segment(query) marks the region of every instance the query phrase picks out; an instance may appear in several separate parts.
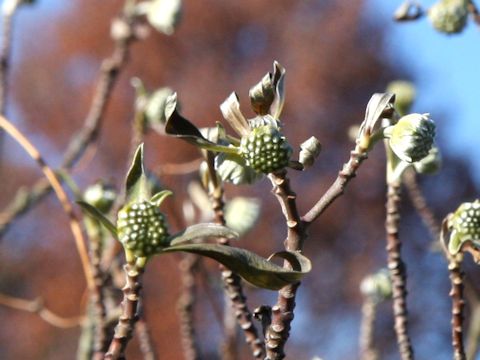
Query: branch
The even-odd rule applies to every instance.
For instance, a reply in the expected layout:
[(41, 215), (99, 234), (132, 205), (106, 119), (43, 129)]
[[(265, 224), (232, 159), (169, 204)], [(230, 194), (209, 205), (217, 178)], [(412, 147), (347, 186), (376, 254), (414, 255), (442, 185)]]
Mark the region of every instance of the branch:
[(6, 295), (0, 293), (0, 304), (15, 309), (32, 313), (37, 314), (45, 321), (53, 326), (60, 328), (70, 328), (79, 326), (83, 322), (84, 318), (80, 316), (68, 318), (59, 316), (47, 308), (45, 306), (41, 298), (39, 298), (32, 300), (26, 300)]
[(386, 208), (387, 213), (385, 225), (387, 236), (387, 241), (388, 267), (392, 283), (393, 309), (395, 321), (395, 330), (400, 353), (402, 360), (413, 360), (413, 351), (407, 329), (408, 315), (406, 301), (407, 292), (406, 285), (406, 272), (405, 265), (401, 257), (401, 243), (398, 235), (399, 219), (400, 221), (399, 206), (401, 191), (400, 183), (388, 184)]
[[(267, 353), (266, 360), (279, 360), (285, 358), (284, 347), (289, 337), (289, 333), (294, 314), (296, 292), (301, 283), (296, 283), (284, 287), (279, 291), (276, 305), (272, 307), (272, 314), (271, 323), (266, 332), (266, 349)], [(291, 251), (302, 251), (303, 243), (307, 236), (306, 231), (306, 224), (300, 217), (296, 203), (296, 194), (291, 190), (289, 181), (286, 170), (274, 174), (270, 174), (269, 177), (273, 186), (273, 192), (280, 204), (286, 221), (287, 229), (287, 237), (284, 244), (286, 250)], [(285, 263), (284, 266), (290, 266)]]
[[(114, 52), (111, 56), (103, 61), (100, 69), (101, 73), (95, 90), (89, 111), (86, 117), (82, 128), (71, 140), (65, 152), (62, 164), (62, 170), (68, 170), (72, 168), (84, 154), (89, 145), (95, 141), (99, 134), (104, 117), (105, 110), (112, 93), (113, 87), (121, 70), (124, 66), (128, 57), (129, 47), (131, 43), (135, 38), (133, 35), (133, 22), (131, 18), (122, 19), (130, 28), (131, 34), (124, 38), (116, 39)], [(10, 225), (18, 216), (22, 215), (50, 193), (51, 189), (43, 180), (38, 180), (26, 196), (24, 192), (17, 194), (6, 212), (1, 213), (0, 226), (0, 235), (5, 233)], [(21, 199), (29, 199), (26, 201), (21, 201)]]
[(335, 181), (313, 207), (301, 218), (305, 226), (307, 227), (323, 213), (339, 196), (343, 195), (344, 191), (350, 180), (354, 178), (358, 169), (364, 160), (367, 159), (367, 150), (358, 144), (357, 144), (354, 150), (350, 152), (350, 158), (347, 163), (345, 163), (343, 167)]
[(469, 11), (472, 15), (476, 24), (479, 25), (480, 25), (480, 13), (477, 6), (476, 5), (472, 0), (469, 0), (468, 3), (468, 9)]
[[(222, 265), (219, 265), (224, 286), (226, 296), (229, 300), (233, 309), (238, 323), (244, 333), (247, 344), (249, 345), (253, 355), (256, 358), (262, 358), (265, 354), (265, 350), (264, 345), (253, 322), (253, 316), (246, 302), (246, 296), (244, 295), (241, 278), (235, 273), (226, 268)], [(216, 223), (222, 225), (226, 224), (224, 213), (223, 190), (222, 186), (217, 181), (217, 175), (214, 170), (212, 153), (208, 151), (208, 166), (213, 187), (211, 195), (211, 201)], [(225, 238), (221, 238), (216, 241), (224, 245), (229, 245), (229, 240)], [(230, 307), (227, 311), (231, 311)]]
[(426, 226), (430, 233), (433, 239), (437, 239), (440, 233), (440, 228), (433, 212), (428, 205), (424, 196), (419, 186), (417, 179), (416, 172), (412, 169), (408, 169), (410, 170), (405, 171), (403, 178), (403, 182), (406, 186), (409, 197), (414, 207), (420, 216), (423, 222)]
[(126, 278), (126, 283), (123, 289), (122, 314), (115, 329), (115, 333), (107, 353), (104, 359), (122, 359), (124, 356), (124, 352), (132, 336), (135, 324), (138, 319), (138, 314), (137, 309), (140, 297), (141, 284), (140, 281), (143, 269), (140, 269), (127, 263), (124, 267)]
[(71, 203), (63, 189), (56, 175), (43, 159), (38, 151), (20, 131), (16, 128), (5, 118), (0, 115), (0, 125), (11, 137), (17, 141), (37, 164), (41, 167), (42, 171), (49, 182), (69, 219), (70, 227), (73, 234), (77, 250), (79, 254), (89, 289), (94, 289), (94, 284), (92, 270), (90, 265), (87, 248), (79, 222), (73, 210)]
[(177, 306), (180, 319), (180, 325), (181, 341), (185, 360), (195, 360), (200, 359), (199, 349), (193, 324), (193, 309), (195, 302), (196, 287), (194, 274), (198, 267), (199, 257), (192, 254), (185, 254), (179, 265), (181, 273), (182, 289), (182, 293), (177, 303)]
[(451, 322), (452, 328), (452, 344), (454, 351), (454, 360), (466, 360), (463, 342), (463, 311), (465, 302), (463, 298), (463, 292), (464, 288), (463, 279), (463, 274), (460, 267), (460, 263), (451, 257), (448, 268), (451, 282), (451, 287), (450, 296), (452, 300), (452, 318)]
[(375, 348), (373, 343), (374, 333), (374, 324), (376, 316), (377, 303), (369, 297), (365, 297), (362, 307), (362, 318), (361, 323), (359, 340), (360, 350), (360, 360), (378, 360), (378, 353)]

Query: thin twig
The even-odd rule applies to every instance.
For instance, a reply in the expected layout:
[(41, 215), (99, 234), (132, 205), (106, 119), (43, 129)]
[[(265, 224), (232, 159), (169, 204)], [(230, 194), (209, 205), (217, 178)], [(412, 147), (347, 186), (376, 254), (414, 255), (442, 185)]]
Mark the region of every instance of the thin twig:
[(141, 352), (143, 356), (143, 360), (154, 360), (157, 358), (155, 354), (155, 350), (151, 336), (146, 322), (144, 318), (143, 311), (141, 317), (137, 322), (135, 328), (135, 333), (138, 340)]
[(115, 329), (115, 333), (105, 358), (113, 360), (118, 359), (124, 359), (124, 352), (131, 338), (138, 316), (137, 309), (140, 297), (141, 284), (140, 281), (143, 269), (137, 267), (127, 263), (124, 267), (126, 278), (126, 283), (123, 289), (122, 288), (124, 295), (122, 303), (122, 313)]
[(347, 163), (345, 163), (342, 169), (339, 173), (338, 176), (334, 182), (313, 207), (301, 218), (305, 226), (308, 226), (316, 219), (340, 196), (344, 193), (344, 191), (350, 180), (354, 178), (358, 169), (364, 160), (367, 159), (367, 150), (358, 144), (357, 144), (354, 150), (350, 152), (350, 157)]
[[(105, 110), (112, 93), (113, 87), (121, 70), (127, 61), (130, 43), (136, 38), (132, 35), (115, 40), (115, 48), (112, 55), (101, 63), (100, 76), (93, 97), (89, 111), (85, 119), (82, 129), (76, 134), (72, 138), (65, 152), (61, 168), (64, 170), (68, 170), (72, 168), (84, 154), (86, 150), (97, 138), (103, 122)], [(18, 217), (30, 209), (48, 194), (52, 189), (42, 180), (38, 180), (29, 192), (30, 194), (26, 196), (24, 192), (17, 194), (12, 201), (11, 205), (7, 206), (8, 211), (1, 214), (0, 219), (0, 235), (6, 232), (11, 223)], [(123, 21), (130, 26), (134, 25), (132, 19), (128, 18)], [(22, 199), (28, 199), (28, 201), (19, 201)]]
[(94, 333), (93, 356), (93, 360), (99, 360), (103, 359), (104, 354), (108, 347), (106, 317), (106, 309), (104, 301), (104, 295), (105, 279), (103, 271), (101, 267), (101, 257), (103, 252), (101, 226), (96, 220), (86, 217), (85, 219), (85, 223), (90, 242), (90, 258), (92, 267), (94, 286), (95, 284), (94, 291), (92, 291), (90, 300), (92, 304), (92, 315), (94, 326)]
[(475, 3), (471, 0), (469, 0), (468, 3), (468, 9), (469, 11), (472, 15), (477, 25), (480, 25), (480, 12), (478, 9), (478, 8)]
[(464, 306), (463, 291), (464, 287), (463, 280), (463, 274), (460, 266), (460, 262), (452, 258), (448, 267), (450, 275), (451, 285), (450, 297), (452, 298), (452, 318), (451, 322), (452, 328), (452, 344), (454, 351), (454, 360), (464, 360), (466, 359), (463, 342), (463, 312)]
[(401, 243), (399, 237), (399, 222), (400, 218), (399, 209), (399, 204), (401, 197), (401, 187), (399, 183), (395, 182), (388, 185), (386, 208), (386, 218), (385, 225), (387, 236), (387, 244), (386, 248), (388, 256), (388, 266), (392, 283), (393, 310), (395, 321), (395, 330), (400, 353), (402, 360), (413, 360), (413, 351), (407, 329), (408, 317), (406, 299), (407, 295), (406, 282), (406, 270), (405, 265), (401, 257)]
[[(235, 273), (221, 265), (219, 265), (226, 295), (232, 305), (225, 311), (234, 311), (237, 322), (244, 333), (246, 342), (250, 347), (252, 353), (255, 358), (262, 358), (265, 354), (265, 348), (263, 343), (258, 334), (258, 330), (253, 322), (253, 316), (247, 304), (247, 300), (244, 294), (241, 278)], [(210, 195), (211, 201), (216, 223), (222, 225), (226, 224), (224, 212), (223, 189), (221, 185), (217, 181), (217, 176), (214, 169), (213, 162), (213, 155), (209, 152), (207, 156), (211, 181), (213, 190)], [(217, 243), (225, 245), (229, 245), (228, 239), (224, 238), (218, 238)], [(232, 343), (232, 339), (228, 342)], [(234, 336), (233, 333), (230, 337)]]
[(421, 218), (423, 222), (429, 231), (433, 239), (437, 239), (440, 232), (440, 228), (438, 224), (439, 223), (432, 211), (428, 205), (424, 196), (418, 184), (416, 172), (412, 168), (405, 171), (403, 178), (403, 182), (407, 188), (407, 192), (412, 203), (417, 212)]
[[(276, 305), (272, 307), (272, 321), (266, 332), (266, 360), (279, 360), (285, 357), (284, 347), (289, 337), (289, 333), (294, 314), (296, 292), (300, 284), (300, 282), (283, 287), (279, 292)], [(284, 244), (286, 250), (291, 251), (302, 251), (303, 243), (307, 236), (306, 229), (306, 224), (300, 217), (296, 203), (296, 194), (292, 191), (286, 170), (283, 170), (275, 174), (269, 176), (273, 186), (273, 192), (277, 198), (281, 206), (286, 221), (287, 229), (287, 237)], [(319, 215), (314, 211), (312, 221)], [(289, 266), (286, 262), (283, 266), (287, 267)]]
[(369, 297), (365, 297), (362, 307), (362, 318), (361, 323), (359, 340), (360, 350), (360, 360), (378, 360), (378, 352), (375, 348), (373, 340), (374, 338), (374, 325), (376, 317), (377, 305), (376, 301)]
[(79, 222), (74, 212), (70, 201), (63, 189), (58, 178), (51, 168), (49, 167), (41, 156), (39, 152), (19, 130), (5, 118), (0, 115), (0, 126), (21, 145), (30, 156), (41, 167), (42, 171), (49, 182), (69, 219), (70, 226), (80, 258), (89, 289), (94, 289), (94, 284), (92, 271), (89, 260), (88, 252)]
[(199, 258), (198, 256), (191, 254), (186, 254), (178, 265), (181, 272), (182, 289), (182, 293), (177, 303), (177, 307), (180, 319), (180, 323), (181, 341), (185, 360), (196, 360), (201, 358), (194, 326), (193, 315), (193, 310), (196, 299), (196, 287), (194, 274), (198, 268)]
[(60, 316), (55, 313), (47, 308), (44, 304), (41, 298), (39, 298), (32, 300), (27, 300), (9, 296), (4, 294), (0, 294), (0, 304), (15, 309), (32, 313), (37, 314), (45, 321), (53, 326), (60, 328), (70, 328), (79, 326), (83, 322), (84, 318), (81, 316), (73, 317), (69, 318)]

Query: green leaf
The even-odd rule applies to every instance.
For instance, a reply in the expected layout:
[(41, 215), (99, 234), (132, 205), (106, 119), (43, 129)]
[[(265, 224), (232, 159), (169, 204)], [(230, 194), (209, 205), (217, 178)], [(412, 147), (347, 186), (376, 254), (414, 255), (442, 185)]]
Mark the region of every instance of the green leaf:
[(126, 181), (126, 189), (127, 197), (128, 201), (138, 201), (147, 200), (149, 197), (149, 192), (147, 180), (145, 173), (143, 162), (144, 156), (144, 147), (143, 143), (138, 146), (136, 151), (130, 168), (127, 174)]
[(96, 208), (89, 204), (83, 201), (77, 201), (77, 204), (81, 207), (83, 211), (89, 215), (91, 217), (97, 220), (102, 224), (103, 224), (108, 231), (116, 238), (118, 237), (117, 234), (116, 226), (98, 210)]
[(168, 98), (165, 110), (166, 123), (165, 130), (167, 134), (178, 137), (188, 142), (210, 151), (236, 154), (240, 152), (236, 147), (232, 147), (215, 144), (204, 137), (196, 126), (188, 120), (179, 114), (176, 108), (177, 106), (177, 96), (175, 92), (173, 95)]
[(239, 237), (238, 233), (231, 229), (227, 227), (221, 225), (210, 223), (204, 223), (202, 224), (198, 224), (187, 227), (185, 230), (172, 236), (171, 235), (170, 245), (172, 246), (197, 239), (210, 237), (235, 239)]
[(159, 207), (166, 198), (167, 197), (173, 195), (173, 192), (169, 190), (163, 190), (154, 195), (150, 200), (150, 202), (154, 204), (158, 207)]
[(311, 270), (311, 264), (310, 260), (297, 252), (282, 252), (275, 255), (285, 259), (291, 263), (293, 270), (286, 269), (254, 253), (247, 250), (223, 245), (213, 244), (187, 244), (173, 246), (163, 249), (162, 252), (177, 252), (181, 251), (188, 252), (208, 257), (214, 259), (240, 276), (253, 285), (266, 289), (277, 290), (287, 285), (298, 282), (307, 273)]

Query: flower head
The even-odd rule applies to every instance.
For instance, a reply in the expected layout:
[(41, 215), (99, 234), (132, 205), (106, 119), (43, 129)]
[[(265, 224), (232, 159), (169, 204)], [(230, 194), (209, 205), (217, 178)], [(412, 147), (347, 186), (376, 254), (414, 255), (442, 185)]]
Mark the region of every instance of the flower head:
[(396, 124), (390, 127), (385, 130), (385, 135), (389, 140), (389, 144), (394, 153), (403, 161), (410, 163), (418, 161), (427, 156), (433, 144), (435, 135), (435, 123), (430, 119), (429, 114), (422, 114), (414, 113), (402, 117)]
[(470, 241), (476, 244), (480, 242), (480, 200), (476, 200), (473, 202), (468, 202), (461, 204), (450, 219), (449, 224), (451, 231), (450, 241), (448, 246), (449, 252), (453, 255), (457, 254), (461, 249), (463, 244)]
[(441, 0), (430, 8), (428, 12), (428, 16), (433, 26), (437, 31), (449, 34), (458, 33), (464, 29), (468, 18), (468, 5), (466, 0)]

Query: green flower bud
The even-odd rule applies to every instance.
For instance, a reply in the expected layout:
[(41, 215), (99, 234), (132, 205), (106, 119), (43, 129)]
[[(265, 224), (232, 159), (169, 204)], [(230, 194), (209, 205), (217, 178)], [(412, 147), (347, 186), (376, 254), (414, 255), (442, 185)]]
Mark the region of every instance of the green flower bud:
[(139, 202), (134, 202), (126, 205), (118, 212), (117, 228), (119, 240), (125, 248), (133, 253), (136, 257), (149, 257), (157, 253), (163, 248), (168, 246), (168, 241), (169, 235), (165, 218), (156, 205), (148, 201), (143, 201)]
[(382, 269), (376, 273), (366, 276), (362, 281), (360, 285), (360, 290), (363, 295), (372, 299), (377, 302), (388, 299), (392, 296), (392, 286), (387, 269)]
[(240, 147), (241, 155), (245, 160), (248, 166), (259, 172), (267, 174), (285, 168), (288, 164), (292, 153), (292, 149), (285, 138), (277, 128), (273, 126), (266, 125), (254, 128), (248, 135), (242, 137)]
[(435, 123), (429, 118), (429, 114), (420, 114), (414, 113), (402, 117), (396, 124), (386, 129), (385, 130), (385, 136), (390, 139), (389, 143), (392, 150), (401, 160), (410, 163), (418, 161), (427, 156), (433, 144), (435, 135)]
[(420, 174), (433, 174), (438, 172), (442, 164), (442, 160), (441, 155), (439, 149), (434, 145), (430, 150), (427, 156), (413, 164), (416, 171)]
[(408, 113), (415, 99), (415, 88), (411, 82), (407, 81), (397, 80), (389, 83), (386, 90), (387, 92), (395, 94), (395, 107), (401, 115)]
[(103, 213), (108, 213), (112, 206), (115, 200), (117, 195), (112, 186), (104, 184), (103, 182), (97, 182), (96, 184), (89, 186), (86, 190), (84, 194), (84, 200), (88, 203), (96, 208)]
[(428, 16), (433, 26), (437, 31), (449, 34), (461, 32), (465, 27), (468, 17), (467, 0), (441, 0), (430, 8), (428, 12)]
[(450, 219), (449, 224), (452, 230), (448, 247), (449, 247), (449, 252), (453, 255), (457, 254), (460, 250), (463, 244), (467, 241), (472, 241), (473, 243), (480, 242), (480, 200), (475, 200), (474, 202), (461, 204)]

